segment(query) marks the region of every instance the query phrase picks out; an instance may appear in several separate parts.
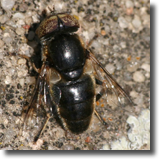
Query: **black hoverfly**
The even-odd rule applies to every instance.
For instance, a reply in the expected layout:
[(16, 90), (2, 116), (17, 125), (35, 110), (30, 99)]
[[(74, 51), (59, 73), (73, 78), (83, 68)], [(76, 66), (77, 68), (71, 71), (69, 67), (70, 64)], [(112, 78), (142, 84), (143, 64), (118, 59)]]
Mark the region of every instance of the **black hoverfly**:
[[(88, 129), (94, 113), (102, 123), (107, 126), (108, 125), (101, 116), (96, 108), (96, 101), (105, 96), (108, 101), (108, 105), (122, 106), (123, 100), (124, 99), (130, 103), (132, 103), (129, 97), (122, 88), (111, 75), (94, 56), (89, 47), (84, 48), (84, 44), (81, 39), (76, 33), (80, 26), (78, 20), (73, 15), (66, 13), (59, 13), (57, 14), (52, 14), (44, 19), (40, 24), (36, 30), (37, 36), (41, 44), (41, 59), (42, 65), (40, 69), (34, 69), (38, 72), (38, 76), (34, 91), (26, 111), (24, 115), (23, 113), (24, 121), (23, 126), (26, 127), (30, 121), (36, 121), (39, 117), (42, 121), (35, 122), (35, 125), (41, 126), (34, 140), (36, 142), (44, 129), (47, 122), (50, 118), (52, 116), (60, 123), (64, 130), (77, 134), (81, 133)], [(96, 87), (97, 85), (101, 87), (98, 94), (96, 92)], [(40, 117), (45, 117), (43, 121)]]

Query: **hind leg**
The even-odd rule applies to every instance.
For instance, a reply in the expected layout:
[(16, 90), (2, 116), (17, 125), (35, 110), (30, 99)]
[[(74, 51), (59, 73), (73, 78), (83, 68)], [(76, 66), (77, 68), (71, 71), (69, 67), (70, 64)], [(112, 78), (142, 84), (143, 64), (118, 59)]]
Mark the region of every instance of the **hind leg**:
[[(108, 127), (108, 125), (100, 115), (95, 108), (94, 112), (97, 117), (101, 122), (101, 123), (107, 127)], [(103, 88), (100, 92), (100, 94), (99, 92), (96, 96), (96, 101), (99, 101), (102, 96), (103, 96), (104, 92)], [(101, 85), (104, 83), (100, 81), (101, 80), (96, 79), (96, 83), (97, 85)]]

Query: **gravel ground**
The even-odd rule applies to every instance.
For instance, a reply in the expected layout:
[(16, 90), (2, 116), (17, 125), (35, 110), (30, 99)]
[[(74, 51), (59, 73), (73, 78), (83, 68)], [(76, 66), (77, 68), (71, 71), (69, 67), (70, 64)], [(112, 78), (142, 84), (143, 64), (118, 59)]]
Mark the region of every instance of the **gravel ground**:
[[(32, 150), (36, 149), (41, 150), (150, 150), (150, 4), (149, 0), (117, 0), (113, 1), (109, 0), (83, 0), (79, 1), (75, 0), (16, 0), (1, 0), (0, 7), (0, 118), (0, 150)], [(28, 94), (32, 91), (35, 81), (35, 76), (29, 72), (31, 70), (31, 66), (26, 59), (19, 57), (18, 54), (30, 56), (34, 54), (33, 48), (27, 44), (27, 40), (25, 36), (28, 32), (29, 27), (34, 23), (38, 23), (41, 12), (46, 8), (54, 5), (56, 12), (65, 12), (69, 10), (78, 17), (82, 28), (80, 34), (85, 43), (89, 42), (96, 34), (101, 35), (93, 42), (91, 47), (96, 56), (107, 70), (115, 77), (118, 82), (126, 91), (130, 96), (134, 103), (134, 107), (128, 106), (129, 112), (119, 112), (122, 110), (112, 111), (108, 110), (104, 99), (97, 104), (103, 114), (105, 119), (110, 122), (110, 129), (106, 129), (94, 116), (89, 130), (79, 135), (71, 135), (71, 137), (66, 137), (63, 129), (52, 119), (48, 123), (45, 131), (38, 141), (36, 145), (28, 141), (26, 137), (19, 134), (20, 129), (21, 113)], [(30, 36), (34, 36), (33, 32)]]

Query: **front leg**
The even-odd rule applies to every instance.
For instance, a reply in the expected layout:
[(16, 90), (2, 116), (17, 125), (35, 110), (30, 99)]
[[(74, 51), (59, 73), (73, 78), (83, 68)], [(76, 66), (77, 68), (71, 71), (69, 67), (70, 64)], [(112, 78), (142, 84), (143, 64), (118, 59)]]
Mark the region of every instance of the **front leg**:
[(41, 69), (36, 67), (34, 62), (33, 62), (32, 58), (25, 55), (18, 54), (19, 57), (24, 58), (29, 62), (31, 63), (33, 69), (38, 73), (40, 73)]

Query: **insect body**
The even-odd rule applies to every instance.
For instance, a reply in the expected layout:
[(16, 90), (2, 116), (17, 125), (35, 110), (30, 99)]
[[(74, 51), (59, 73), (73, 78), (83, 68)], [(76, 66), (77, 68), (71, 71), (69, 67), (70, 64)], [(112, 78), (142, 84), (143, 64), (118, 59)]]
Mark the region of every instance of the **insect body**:
[[(24, 125), (26, 125), (28, 121), (42, 110), (44, 110), (46, 117), (42, 127), (39, 133), (35, 139), (35, 142), (43, 130), (47, 122), (51, 115), (57, 119), (58, 119), (63, 128), (70, 131), (74, 133), (80, 133), (88, 129), (93, 114), (96, 114), (100, 121), (106, 124), (97, 111), (95, 105), (96, 100), (98, 100), (101, 96), (106, 95), (111, 97), (111, 100), (114, 104), (119, 105), (121, 96), (130, 101), (130, 99), (121, 87), (103, 67), (100, 63), (94, 56), (89, 49), (84, 47), (84, 45), (79, 37), (75, 32), (79, 29), (79, 24), (77, 20), (74, 16), (65, 13), (63, 14), (58, 14), (52, 15), (43, 20), (37, 29), (36, 32), (41, 42), (42, 46), (42, 59), (43, 63), (38, 75), (36, 86), (27, 111), (24, 118)], [(102, 89), (98, 95), (96, 95), (96, 84), (101, 85)], [(116, 103), (114, 98), (112, 101), (112, 97), (116, 97)]]
[[(94, 97), (95, 93), (93, 77), (92, 79), (91, 76), (84, 72), (84, 68), (86, 61), (86, 51), (79, 40), (77, 35), (63, 34), (59, 34), (53, 39), (48, 46), (48, 52), (53, 62), (53, 67), (57, 70), (62, 79), (54, 84), (50, 83), (50, 92), (56, 92), (53, 88), (56, 87), (60, 90), (60, 95), (61, 97), (59, 101), (59, 113), (65, 124), (70, 131), (77, 133), (82, 132), (88, 128), (94, 108)], [(56, 85), (54, 86), (52, 87), (52, 85)]]

